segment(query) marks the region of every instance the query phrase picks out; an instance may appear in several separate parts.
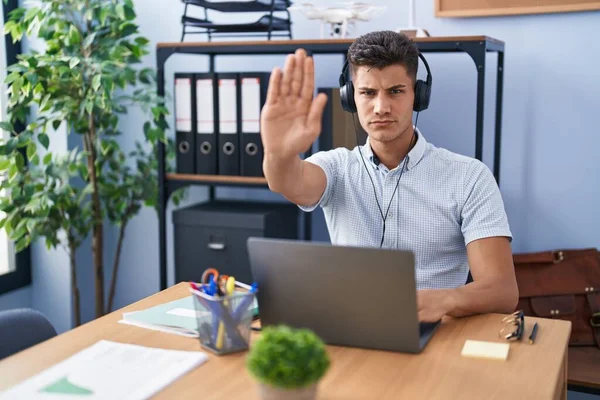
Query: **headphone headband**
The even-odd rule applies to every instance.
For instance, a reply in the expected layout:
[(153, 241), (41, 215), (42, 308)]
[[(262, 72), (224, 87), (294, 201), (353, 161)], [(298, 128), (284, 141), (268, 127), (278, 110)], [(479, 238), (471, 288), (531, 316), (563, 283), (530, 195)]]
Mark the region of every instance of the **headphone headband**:
[[(345, 85), (346, 84), (345, 75), (347, 72), (349, 68), (349, 61), (347, 57), (346, 58), (339, 79), (339, 85), (340, 87)], [(430, 86), (431, 86), (432, 81), (430, 68), (425, 58), (420, 51), (418, 55), (422, 61), (426, 69), (427, 75), (426, 79), (426, 83)]]

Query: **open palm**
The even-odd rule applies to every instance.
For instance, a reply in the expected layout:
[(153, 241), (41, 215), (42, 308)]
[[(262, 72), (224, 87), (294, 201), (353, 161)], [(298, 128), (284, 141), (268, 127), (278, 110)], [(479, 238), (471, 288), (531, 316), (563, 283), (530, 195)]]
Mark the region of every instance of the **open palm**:
[(261, 135), (265, 153), (276, 155), (283, 158), (297, 155), (306, 151), (312, 144), (318, 136), (321, 130), (321, 119), (327, 99), (326, 95), (321, 93), (313, 100), (314, 84), (314, 65), (312, 57), (308, 57), (303, 49), (298, 49), (295, 53), (287, 56), (283, 72), (277, 67), (273, 69), (270, 79), (266, 101), (261, 113)]

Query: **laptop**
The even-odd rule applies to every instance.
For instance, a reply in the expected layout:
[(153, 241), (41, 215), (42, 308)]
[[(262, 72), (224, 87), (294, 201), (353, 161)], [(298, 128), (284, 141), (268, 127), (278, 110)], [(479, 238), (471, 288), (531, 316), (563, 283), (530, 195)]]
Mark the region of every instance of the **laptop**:
[(292, 327), (312, 329), (326, 344), (409, 353), (420, 353), (427, 345), (440, 323), (418, 323), (414, 258), (413, 252), (388, 249), (339, 246), (326, 243), (257, 237), (249, 237), (247, 243), (251, 271), (254, 279), (258, 284), (257, 302), (262, 326), (285, 324)]

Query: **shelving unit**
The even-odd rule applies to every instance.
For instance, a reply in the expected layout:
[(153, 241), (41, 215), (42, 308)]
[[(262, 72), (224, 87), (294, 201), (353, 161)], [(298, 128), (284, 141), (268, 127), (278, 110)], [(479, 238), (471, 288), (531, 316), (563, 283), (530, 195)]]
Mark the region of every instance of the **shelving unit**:
[[(477, 79), (476, 112), (475, 157), (482, 161), (483, 145), (484, 97), (485, 93), (486, 53), (491, 52), (498, 53), (497, 63), (494, 156), (493, 174), (499, 184), (502, 107), (503, 85), (504, 42), (485, 36), (462, 36), (460, 37), (430, 37), (413, 39), (422, 53), (465, 53), (470, 56), (476, 65)], [(353, 39), (315, 40), (241, 41), (223, 42), (190, 42), (158, 43), (156, 51), (158, 95), (165, 96), (165, 63), (173, 54), (192, 54), (209, 56), (209, 72), (215, 72), (214, 63), (216, 56), (239, 55), (255, 56), (260, 55), (289, 54), (302, 46), (310, 55), (325, 54), (338, 54), (344, 58)], [(232, 186), (256, 188), (269, 188), (264, 178), (234, 176), (170, 174), (165, 174), (165, 146), (161, 142), (158, 147), (159, 221), (159, 246), (160, 290), (167, 288), (166, 210), (169, 197), (175, 190), (188, 185), (203, 185), (209, 187), (209, 198), (214, 200), (214, 187), (219, 186)], [(304, 240), (310, 240), (311, 226), (310, 215), (304, 214)]]
[[(181, 41), (183, 42), (186, 34), (206, 34), (209, 42), (214, 37), (237, 37), (266, 36), (267, 40), (280, 36), (292, 39), (291, 27), (292, 23), (288, 7), (292, 5), (290, 0), (265, 0), (235, 1), (189, 0), (182, 0), (185, 5), (182, 20), (182, 32)], [(208, 10), (224, 13), (264, 13), (257, 21), (234, 24), (218, 24), (210, 20), (208, 16)], [(201, 8), (204, 13), (204, 18), (193, 17), (188, 15), (189, 6)], [(274, 15), (274, 13), (284, 13), (285, 18)]]

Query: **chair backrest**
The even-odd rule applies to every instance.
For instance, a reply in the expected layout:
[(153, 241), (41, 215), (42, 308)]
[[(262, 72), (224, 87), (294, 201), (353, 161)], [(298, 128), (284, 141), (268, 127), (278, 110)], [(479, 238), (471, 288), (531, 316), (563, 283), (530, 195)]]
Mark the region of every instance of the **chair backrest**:
[(38, 311), (27, 308), (22, 308), (0, 311), (0, 338), (0, 359), (2, 359), (44, 341), (57, 335), (56, 331), (52, 325), (43, 314)]

